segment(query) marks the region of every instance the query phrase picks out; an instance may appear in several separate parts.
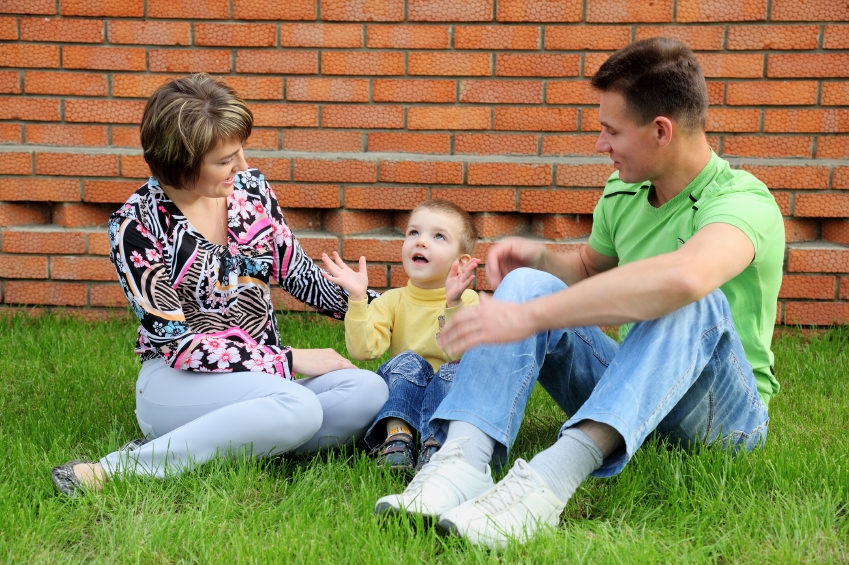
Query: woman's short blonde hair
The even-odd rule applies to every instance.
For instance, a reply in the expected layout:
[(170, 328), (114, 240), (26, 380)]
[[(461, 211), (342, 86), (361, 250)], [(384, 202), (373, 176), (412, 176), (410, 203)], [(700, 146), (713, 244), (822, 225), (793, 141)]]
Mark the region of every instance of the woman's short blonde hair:
[(174, 80), (157, 89), (147, 102), (141, 122), (141, 142), (145, 159), (154, 178), (162, 184), (179, 189), (192, 189), (198, 180), (204, 157), (221, 143), (230, 141), (242, 143), (251, 135), (253, 116), (243, 99), (230, 87), (206, 74), (196, 74), (191, 76)]

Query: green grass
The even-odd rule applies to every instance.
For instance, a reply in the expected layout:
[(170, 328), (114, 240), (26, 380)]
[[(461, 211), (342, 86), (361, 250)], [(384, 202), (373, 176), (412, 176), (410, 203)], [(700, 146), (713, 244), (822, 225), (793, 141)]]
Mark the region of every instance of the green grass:
[[(516, 563), (849, 563), (849, 431), (849, 327), (810, 337), (793, 331), (775, 341), (776, 367), (783, 389), (771, 404), (771, 430), (765, 448), (735, 457), (711, 448), (688, 453), (650, 441), (620, 475), (610, 480), (589, 479), (568, 504), (556, 535), (494, 553), (436, 533), (415, 519), (378, 520), (370, 513), (378, 496), (404, 488), (404, 479), (374, 468), (362, 451), (323, 454), (307, 460), (217, 461), (172, 480), (138, 479), (108, 483), (102, 493), (68, 501), (54, 495), (49, 477), (50, 468), (71, 458), (97, 458), (139, 434), (133, 414), (133, 388), (138, 366), (132, 351), (135, 328), (129, 320), (90, 324), (54, 317), (31, 319), (18, 316), (0, 321), (0, 563), (116, 562), (121, 563)], [(513, 457), (528, 457), (551, 442), (565, 417), (540, 389), (535, 391)], [(310, 316), (282, 316), (281, 331), (296, 346), (345, 348), (342, 327)]]

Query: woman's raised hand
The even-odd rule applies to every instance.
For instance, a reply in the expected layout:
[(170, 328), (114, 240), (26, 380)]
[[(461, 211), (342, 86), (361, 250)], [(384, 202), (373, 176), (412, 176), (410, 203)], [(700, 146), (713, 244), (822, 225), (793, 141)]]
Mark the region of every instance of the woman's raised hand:
[(356, 301), (364, 300), (367, 298), (368, 278), (366, 266), (366, 260), (364, 256), (360, 256), (358, 271), (355, 271), (342, 261), (341, 258), (335, 250), (332, 254), (332, 260), (326, 253), (322, 253), (322, 261), (326, 270), (322, 275), (331, 282), (340, 286), (349, 293), (349, 300)]
[(462, 293), (467, 289), (475, 277), (475, 269), (481, 263), (481, 259), (473, 258), (461, 266), (459, 260), (456, 260), (451, 267), (445, 283), (446, 291), (446, 303), (447, 307), (452, 308), (458, 306), (461, 300)]
[(333, 349), (328, 348), (326, 349), (291, 349), (292, 354), (293, 370), (295, 373), (309, 377), (322, 375), (336, 370), (357, 368), (350, 360), (342, 356)]

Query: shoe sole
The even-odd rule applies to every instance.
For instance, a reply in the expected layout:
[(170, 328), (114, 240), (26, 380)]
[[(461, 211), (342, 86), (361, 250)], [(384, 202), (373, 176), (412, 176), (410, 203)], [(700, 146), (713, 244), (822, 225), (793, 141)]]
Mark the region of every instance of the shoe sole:
[(376, 505), (374, 512), (375, 515), (380, 516), (408, 516), (410, 517), (421, 516), (426, 523), (430, 525), (434, 525), (439, 520), (439, 516), (435, 516), (426, 514), (408, 511), (402, 508), (398, 508), (387, 502), (383, 502)]
[(437, 524), (437, 528), (444, 533), (461, 538), (463, 537), (461, 533), (457, 527), (455, 523), (447, 519), (440, 519)]

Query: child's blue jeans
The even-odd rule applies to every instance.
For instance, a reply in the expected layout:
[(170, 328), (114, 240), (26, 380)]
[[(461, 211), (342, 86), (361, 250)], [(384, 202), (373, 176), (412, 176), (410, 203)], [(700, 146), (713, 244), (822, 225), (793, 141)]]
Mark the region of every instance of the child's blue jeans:
[[(687, 447), (699, 442), (750, 450), (767, 437), (768, 412), (757, 392), (754, 375), (732, 321), (730, 307), (724, 294), (718, 290), (659, 319), (636, 323), (620, 346), (596, 327), (559, 329), (542, 332), (521, 341), (473, 348), (464, 355), (456, 373), (454, 385), (433, 416), (432, 424), (443, 426), (451, 419), (470, 422), (497, 441), (493, 461), (502, 466), (518, 432), (531, 391), (537, 381), (570, 417), (560, 432), (586, 419), (611, 425), (624, 438), (625, 448), (607, 457), (593, 476), (603, 477), (617, 474), (652, 432)], [(566, 289), (565, 283), (548, 273), (525, 268), (510, 272), (495, 292), (496, 299), (521, 303)]]
[(400, 418), (412, 426), (419, 434), (422, 443), (432, 435), (442, 445), (448, 430), (437, 423), (430, 423), (433, 414), (450, 389), (459, 363), (453, 362), (443, 364), (435, 374), (432, 367), (423, 357), (411, 351), (405, 351), (386, 362), (378, 369), (377, 374), (384, 379), (389, 388), (389, 397), (366, 434), (365, 441), (370, 450), (376, 448), (385, 440), (386, 434), (380, 423), (387, 418)]

